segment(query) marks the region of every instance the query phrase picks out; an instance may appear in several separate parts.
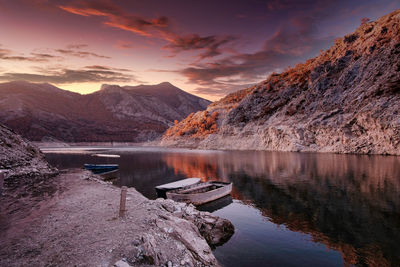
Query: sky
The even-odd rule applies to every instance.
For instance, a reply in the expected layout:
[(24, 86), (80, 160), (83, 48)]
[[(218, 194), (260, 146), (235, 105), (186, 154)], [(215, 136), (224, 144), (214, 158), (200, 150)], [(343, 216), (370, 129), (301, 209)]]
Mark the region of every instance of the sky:
[(365, 20), (373, 20), (400, 8), (400, 0), (338, 0), (334, 1), (326, 0), (317, 1), (303, 0), (157, 0), (100, 0), (96, 1), (82, 0), (0, 0), (0, 82), (19, 80), (53, 84), (64, 89), (84, 94), (99, 90), (102, 84), (137, 85), (142, 84), (155, 84), (167, 81), (188, 92), (214, 101), (231, 92), (248, 87), (265, 79), (271, 72), (279, 72), (315, 56), (332, 45), (335, 38), (351, 33)]

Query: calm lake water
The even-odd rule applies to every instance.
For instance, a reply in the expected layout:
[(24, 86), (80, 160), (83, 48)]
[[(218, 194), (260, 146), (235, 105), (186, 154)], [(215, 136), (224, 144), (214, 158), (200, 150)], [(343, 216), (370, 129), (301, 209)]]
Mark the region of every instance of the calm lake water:
[[(235, 233), (228, 242), (213, 251), (220, 264), (227, 266), (400, 266), (400, 157), (384, 156), (366, 156), (327, 154), (241, 151), (199, 151), (191, 150), (129, 147), (121, 148), (95, 148), (91, 147), (48, 152), (46, 156), (53, 165), (60, 168), (71, 168), (82, 167), (84, 163), (118, 163), (120, 167), (118, 178), (114, 183), (119, 186), (125, 185), (134, 187), (148, 198), (156, 198), (154, 186), (190, 177), (199, 177), (205, 180), (232, 181), (233, 185), (232, 197), (228, 197), (200, 208), (211, 211), (219, 216), (229, 219), (235, 225)], [(102, 158), (90, 156), (94, 153), (119, 154), (121, 158)]]

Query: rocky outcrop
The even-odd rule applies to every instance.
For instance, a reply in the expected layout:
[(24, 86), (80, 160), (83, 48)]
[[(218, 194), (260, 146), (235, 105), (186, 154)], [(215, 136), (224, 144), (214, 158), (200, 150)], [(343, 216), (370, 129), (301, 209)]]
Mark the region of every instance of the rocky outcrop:
[(230, 95), (218, 102), (210, 105), (206, 110), (191, 115), (168, 130), (162, 140), (161, 145), (215, 149), (237, 149), (328, 152), (345, 153), (384, 154), (400, 155), (400, 9), (375, 21), (362, 25), (353, 33), (337, 39), (332, 47), (319, 55), (280, 74), (272, 74), (264, 81), (253, 87), (238, 92), (236, 98)]
[(189, 114), (205, 108), (211, 102), (190, 94), (168, 83), (163, 83), (156, 85), (124, 86), (112, 85), (103, 85), (101, 90), (91, 94), (83, 95), (63, 90), (48, 84), (38, 84), (19, 81), (0, 84), (0, 122), (15, 130), (19, 134), (32, 141), (53, 142), (140, 142), (152, 140), (158, 137), (177, 120), (181, 120)]
[(22, 138), (10, 129), (0, 124), (0, 169), (6, 173), (6, 177), (4, 181), (4, 192), (6, 195), (9, 191), (13, 191), (16, 189), (23, 190), (22, 188), (29, 186), (35, 187), (35, 184), (47, 179), (49, 177), (57, 174), (57, 170), (52, 167), (47, 163), (39, 149)]
[(187, 205), (189, 204), (175, 202), (171, 200), (157, 199), (156, 201), (161, 204), (161, 207), (170, 212), (177, 217), (185, 219), (193, 223), (198, 229), (200, 233), (211, 247), (215, 247), (221, 245), (230, 239), (230, 238), (234, 233), (234, 227), (231, 222), (225, 219), (215, 216), (208, 212), (203, 212), (199, 211), (192, 205)]

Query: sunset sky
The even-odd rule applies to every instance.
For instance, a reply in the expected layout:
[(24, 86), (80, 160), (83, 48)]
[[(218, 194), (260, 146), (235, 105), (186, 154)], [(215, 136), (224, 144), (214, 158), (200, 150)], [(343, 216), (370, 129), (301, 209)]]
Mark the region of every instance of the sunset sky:
[(254, 0), (239, 1), (229, 0), (208, 1), (186, 0), (75, 1), (47, 0), (0, 0), (0, 82), (19, 80), (51, 83), (61, 88), (81, 93), (97, 91), (103, 83), (124, 85), (153, 84), (168, 81), (182, 89), (214, 101), (231, 92), (263, 80), (270, 72), (278, 72), (316, 55), (333, 44), (333, 40), (355, 30), (364, 18), (375, 19), (400, 7), (400, 0), (317, 1), (301, 0), (268, 1)]

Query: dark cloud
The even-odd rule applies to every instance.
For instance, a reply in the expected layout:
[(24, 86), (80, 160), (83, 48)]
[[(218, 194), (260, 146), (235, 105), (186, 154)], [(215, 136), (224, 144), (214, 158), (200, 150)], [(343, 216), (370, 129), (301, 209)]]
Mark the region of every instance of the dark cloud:
[(183, 51), (204, 49), (204, 52), (199, 55), (200, 59), (203, 59), (220, 55), (221, 54), (220, 47), (225, 44), (236, 39), (234, 36), (210, 36), (202, 37), (196, 34), (186, 36), (177, 36), (171, 39), (169, 44), (163, 47), (177, 53)]
[(84, 51), (73, 49), (56, 49), (55, 51), (64, 55), (71, 56), (73, 56), (83, 58), (93, 57), (110, 59), (111, 57), (94, 53), (95, 52)]
[[(269, 73), (279, 71), (290, 65), (296, 64), (303, 60), (316, 55), (321, 48), (327, 48), (334, 38), (333, 37), (321, 38), (314, 36), (313, 26), (316, 22), (317, 18), (307, 17), (296, 17), (281, 26), (272, 37), (266, 40), (261, 50), (254, 53), (244, 53), (235, 55), (206, 64), (199, 64), (177, 71), (188, 79), (188, 82), (200, 85), (196, 92), (202, 92), (210, 94), (220, 95), (231, 92), (236, 89), (242, 88), (266, 78)], [(238, 84), (241, 80), (243, 84)]]
[(104, 24), (113, 27), (133, 32), (141, 35), (148, 36), (152, 36), (152, 30), (156, 30), (164, 28), (168, 26), (168, 18), (164, 16), (152, 19), (145, 19), (139, 16), (131, 15), (110, 1), (77, 1), (69, 5), (60, 5), (59, 8), (71, 13), (84, 16), (97, 16), (105, 18)]
[(46, 53), (41, 53), (33, 52), (30, 54), (37, 58), (40, 58), (48, 61), (54, 59), (60, 59), (60, 57), (58, 56)]
[(87, 68), (75, 70), (73, 69), (63, 69), (58, 71), (44, 72), (39, 74), (25, 73), (4, 73), (0, 76), (0, 80), (5, 81), (20, 80), (24, 80), (32, 82), (43, 82), (59, 84), (77, 83), (90, 82), (141, 82), (133, 75), (124, 71), (116, 71), (119, 70), (114, 68), (103, 66), (88, 66)]
[(58, 59), (60, 58), (57, 56), (45, 53), (32, 53), (31, 52), (29, 56), (21, 55), (16, 55), (13, 51), (8, 49), (0, 48), (0, 60), (22, 61), (39, 62), (47, 62), (51, 60)]
[(107, 70), (118, 71), (125, 72), (129, 72), (132, 70), (121, 68), (115, 68), (106, 66), (98, 65), (92, 65), (90, 66), (86, 66), (85, 69), (100, 70)]
[[(152, 36), (163, 39), (170, 43), (165, 46), (166, 49), (169, 49), (175, 53), (191, 50), (205, 50), (198, 56), (201, 59), (217, 56), (221, 54), (219, 47), (235, 39), (233, 36), (210, 36), (202, 37), (197, 34), (187, 35), (185, 36), (176, 34), (169, 29), (169, 19), (164, 16), (152, 19), (146, 19), (139, 16), (130, 14), (126, 12), (118, 6), (109, 1), (80, 1), (69, 5), (60, 5), (59, 7), (64, 10), (71, 13), (83, 16), (97, 16), (105, 18), (104, 24), (116, 28), (128, 31), (148, 37)], [(120, 44), (119, 47), (124, 49), (133, 47), (130, 44)]]
[[(0, 48), (0, 60), (26, 61), (35, 62), (47, 62), (51, 60), (60, 60), (63, 58), (60, 56), (47, 53), (33, 52), (28, 55), (19, 55), (9, 49), (4, 48)], [(92, 52), (80, 50), (83, 48), (87, 48), (89, 45), (81, 44), (76, 44), (74, 45), (69, 45), (64, 49), (55, 49), (54, 51), (63, 55), (72, 56), (83, 58), (93, 57), (110, 59), (110, 57)]]

